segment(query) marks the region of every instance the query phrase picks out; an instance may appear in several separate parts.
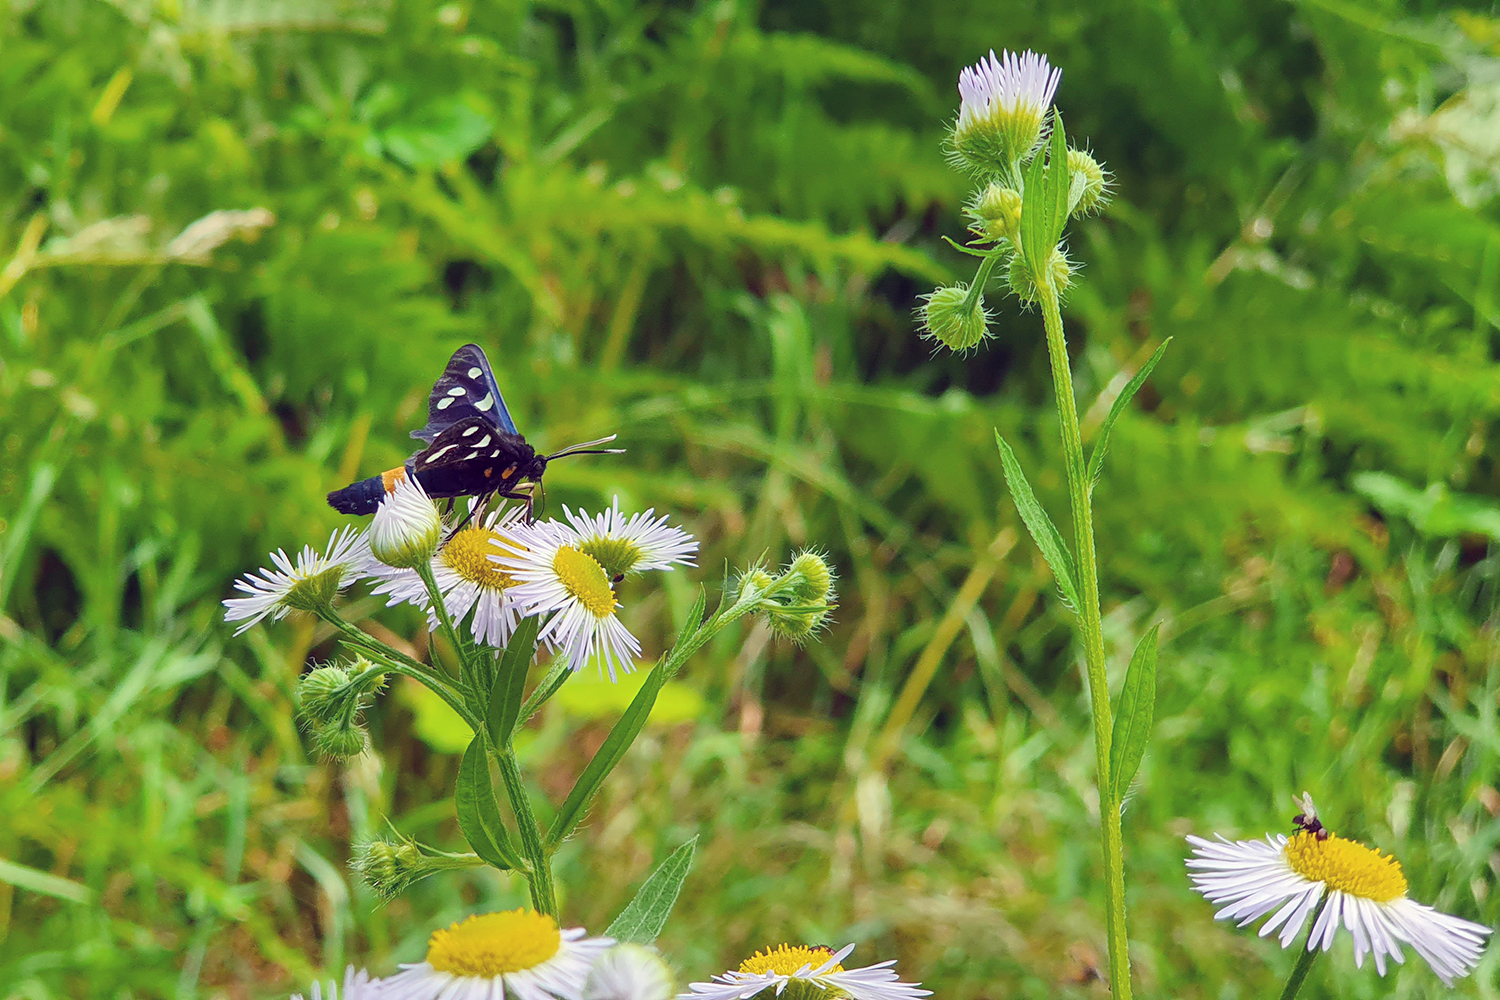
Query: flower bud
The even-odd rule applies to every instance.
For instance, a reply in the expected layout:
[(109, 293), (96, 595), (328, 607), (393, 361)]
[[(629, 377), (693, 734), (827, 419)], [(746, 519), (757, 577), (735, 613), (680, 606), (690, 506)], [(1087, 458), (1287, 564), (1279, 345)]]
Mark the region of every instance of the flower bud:
[(413, 569), (431, 560), (442, 537), (442, 522), (434, 505), (419, 482), (402, 473), (396, 479), (394, 490), (383, 497), (376, 511), (370, 530), (371, 552), (379, 561), (394, 568)]
[[(1021, 255), (1016, 255), (1010, 262), (1008, 270), (1008, 282), (1015, 293), (1024, 303), (1033, 303), (1039, 299), (1039, 291), (1032, 270)], [(1065, 255), (1059, 249), (1054, 249), (1048, 261), (1047, 277), (1055, 292), (1060, 293), (1064, 291), (1070, 286), (1072, 268)]]
[(831, 593), (834, 576), (824, 557), (812, 550), (805, 550), (797, 555), (788, 567), (787, 574), (796, 576), (798, 580), (792, 588), (797, 599), (805, 603), (827, 602)]
[(298, 684), (297, 697), (303, 716), (314, 724), (326, 724), (342, 713), (345, 694), (351, 679), (348, 671), (339, 666), (323, 666), (303, 675)]
[(830, 605), (824, 604), (810, 608), (800, 606), (793, 608), (783, 608), (773, 605), (768, 608), (767, 621), (774, 634), (799, 645), (805, 643), (826, 625), (831, 609)]
[(975, 227), (980, 234), (992, 240), (998, 241), (1004, 239), (1016, 244), (1019, 233), (1023, 199), (1019, 192), (997, 183), (991, 183), (981, 193), (970, 209), (970, 213), (977, 223)]
[(327, 723), (314, 725), (312, 731), (312, 742), (320, 756), (333, 760), (347, 760), (363, 754), (369, 746), (369, 735), (353, 716), (339, 718)]
[(637, 944), (620, 944), (606, 951), (596, 959), (590, 971), (582, 994), (583, 1000), (669, 1000), (675, 991), (674, 977), (666, 962), (651, 948)]
[(382, 839), (357, 846), (348, 866), (381, 898), (388, 901), (398, 895), (414, 882), (430, 872), (421, 871), (423, 858), (419, 849), (409, 841), (394, 843)]
[(1071, 179), (1069, 199), (1069, 215), (1086, 215), (1102, 208), (1109, 201), (1108, 181), (1103, 168), (1089, 153), (1074, 149), (1068, 149), (1068, 166)]
[(987, 315), (981, 293), (972, 308), (966, 307), (968, 292), (967, 285), (943, 286), (926, 296), (921, 311), (924, 335), (936, 339), (953, 351), (967, 351), (977, 346), (987, 334)]

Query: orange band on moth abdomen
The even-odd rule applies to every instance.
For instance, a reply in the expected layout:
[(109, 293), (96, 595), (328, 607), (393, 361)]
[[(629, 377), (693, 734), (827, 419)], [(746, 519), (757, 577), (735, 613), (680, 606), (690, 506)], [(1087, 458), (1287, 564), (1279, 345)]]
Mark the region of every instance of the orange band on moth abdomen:
[(396, 484), (406, 478), (406, 471), (403, 465), (381, 473), (382, 482), (385, 492), (391, 493), (395, 492)]

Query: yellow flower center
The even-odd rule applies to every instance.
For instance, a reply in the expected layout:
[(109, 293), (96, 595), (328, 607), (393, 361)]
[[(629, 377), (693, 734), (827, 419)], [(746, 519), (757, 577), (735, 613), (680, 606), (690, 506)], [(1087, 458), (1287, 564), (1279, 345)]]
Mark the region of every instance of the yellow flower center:
[(472, 916), (445, 929), (435, 930), (429, 941), (427, 962), (437, 971), (472, 977), (491, 977), (532, 969), (552, 958), (559, 950), (561, 939), (557, 924), (548, 916), (524, 909)]
[(609, 577), (597, 559), (575, 547), (563, 546), (558, 549), (553, 562), (553, 569), (564, 589), (598, 619), (613, 613), (617, 605)]
[(1302, 831), (1292, 837), (1283, 850), (1293, 870), (1310, 880), (1322, 882), (1331, 889), (1381, 903), (1405, 896), (1407, 884), (1397, 860), (1354, 841), (1335, 836), (1319, 841), (1313, 833)]
[(489, 558), (498, 552), (516, 551), (520, 548), (512, 539), (493, 530), (478, 526), (470, 526), (454, 534), (443, 548), (441, 555), (443, 562), (463, 579), (493, 591), (503, 590), (515, 584), (515, 580)]
[(603, 536), (595, 536), (586, 539), (580, 543), (579, 550), (596, 560), (608, 576), (612, 578), (626, 575), (640, 560), (643, 553), (639, 546), (630, 540)]
[[(808, 947), (783, 944), (773, 949), (768, 948), (756, 953), (740, 964), (739, 971), (743, 973), (760, 974), (770, 972), (785, 975), (790, 975), (805, 967), (816, 969), (822, 966), (833, 954), (833, 950), (822, 946)], [(844, 972), (842, 965), (836, 965), (827, 972)]]

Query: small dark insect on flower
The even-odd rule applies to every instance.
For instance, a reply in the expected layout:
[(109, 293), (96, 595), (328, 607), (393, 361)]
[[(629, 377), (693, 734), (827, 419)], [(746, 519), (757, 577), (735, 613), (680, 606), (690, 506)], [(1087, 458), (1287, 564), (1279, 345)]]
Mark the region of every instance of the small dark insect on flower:
[[(335, 509), (348, 514), (372, 514), (386, 494), (394, 490), (397, 478), (414, 476), (431, 498), (478, 496), (482, 502), (495, 495), (526, 501), (529, 521), (548, 462), (573, 454), (617, 454), (622, 450), (596, 448), (613, 440), (614, 435), (566, 448), (550, 455), (537, 454), (517, 429), (503, 399), (486, 356), (479, 346), (470, 343), (456, 351), (430, 393), (428, 424), (411, 435), (427, 445), (403, 465), (328, 494), (328, 501)], [(535, 484), (534, 491), (520, 487), (524, 480)]]
[(1295, 799), (1302, 811), (1293, 817), (1293, 822), (1299, 831), (1312, 833), (1318, 841), (1323, 841), (1329, 837), (1330, 833), (1319, 820), (1310, 796), (1305, 792), (1300, 799)]

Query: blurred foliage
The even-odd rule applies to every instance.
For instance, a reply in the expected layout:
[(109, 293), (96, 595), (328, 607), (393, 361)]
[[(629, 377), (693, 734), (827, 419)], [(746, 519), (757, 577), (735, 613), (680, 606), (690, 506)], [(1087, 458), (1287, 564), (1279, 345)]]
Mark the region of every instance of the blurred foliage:
[[(1497, 643), (1500, 371), (1500, 24), (1487, 4), (1112, 0), (1055, 3), (555, 2), (16, 0), (0, 9), (0, 895), (0, 979), (5, 997), (268, 997), (303, 988), (315, 970), (415, 960), (436, 923), (522, 896), (494, 872), (434, 877), (384, 908), (345, 870), (349, 842), (396, 830), (453, 848), (453, 740), (419, 703), (388, 695), (370, 713), (380, 755), (340, 768), (312, 761), (292, 718), (295, 676), (333, 650), (330, 634), (296, 619), (230, 640), (217, 601), (271, 548), (321, 542), (338, 522), (323, 493), (404, 459), (426, 390), (452, 349), (470, 338), (487, 347), (521, 428), (543, 448), (618, 431), (629, 455), (557, 464), (548, 502), (670, 510), (705, 542), (700, 571), (668, 574), (665, 593), (627, 592), (628, 623), (659, 652), (702, 578), (809, 543), (827, 548), (843, 573), (838, 621), (821, 643), (791, 649), (754, 630), (718, 642), (688, 670), (675, 717), (657, 720), (561, 858), (566, 912), (598, 930), (667, 851), (700, 832), (699, 862), (661, 943), (686, 976), (702, 979), (770, 941), (862, 942), (857, 961), (890, 957), (945, 998), (1103, 996), (1100, 874), (1085, 702), (1066, 618), (1003, 490), (993, 428), (1015, 443), (1045, 504), (1064, 499), (1039, 316), (1002, 306), (994, 339), (973, 357), (931, 356), (910, 322), (916, 296), (964, 266), (940, 237), (961, 237), (964, 181), (940, 155), (958, 69), (991, 47), (1036, 48), (1064, 68), (1059, 107), (1116, 175), (1117, 202), (1071, 235), (1084, 274), (1066, 308), (1087, 437), (1133, 371), (1170, 335), (1168, 355), (1119, 426), (1097, 498), (1107, 628), (1118, 671), (1149, 624), (1164, 621), (1158, 728), (1125, 815), (1136, 971), (1144, 995), (1265, 995), (1292, 965), (1273, 945), (1214, 923), (1182, 872), (1183, 834), (1287, 829), (1293, 792), (1312, 790), (1328, 825), (1400, 855), (1417, 898), (1493, 925), (1500, 916), (1500, 647)], [(555, 800), (608, 730), (575, 700), (544, 713), (525, 751)], [(1354, 969), (1345, 937), (1306, 995), (1427, 995), (1437, 981), (1416, 961), (1386, 980)], [(427, 656), (421, 620), (364, 599), (349, 614)], [(943, 658), (936, 682), (884, 733), (894, 696), (921, 656)], [(1495, 949), (1459, 994), (1497, 995)]]

